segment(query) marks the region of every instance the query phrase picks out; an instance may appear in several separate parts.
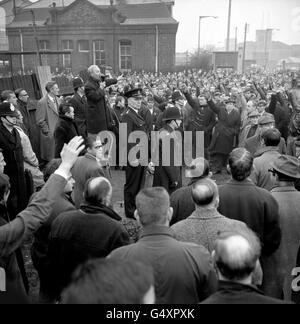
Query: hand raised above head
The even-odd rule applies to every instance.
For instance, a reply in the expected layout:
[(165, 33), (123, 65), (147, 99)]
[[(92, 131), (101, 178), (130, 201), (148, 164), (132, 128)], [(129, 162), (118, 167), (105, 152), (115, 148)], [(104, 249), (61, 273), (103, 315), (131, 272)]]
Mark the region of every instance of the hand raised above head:
[(79, 155), (83, 150), (86, 147), (82, 144), (84, 143), (84, 139), (80, 136), (75, 136), (68, 144), (64, 144), (64, 146), (62, 150), (60, 155), (61, 155), (62, 162), (61, 166), (66, 170), (64, 171), (70, 171), (71, 167), (72, 168), (76, 161)]

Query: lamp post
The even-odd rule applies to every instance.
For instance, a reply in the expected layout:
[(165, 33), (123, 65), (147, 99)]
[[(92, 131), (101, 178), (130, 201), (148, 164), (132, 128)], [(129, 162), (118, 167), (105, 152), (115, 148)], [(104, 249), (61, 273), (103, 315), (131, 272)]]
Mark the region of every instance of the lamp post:
[(215, 19), (219, 17), (216, 16), (199, 16), (199, 25), (198, 40), (198, 56), (200, 56), (200, 39), (201, 23), (201, 19), (208, 18), (215, 18)]

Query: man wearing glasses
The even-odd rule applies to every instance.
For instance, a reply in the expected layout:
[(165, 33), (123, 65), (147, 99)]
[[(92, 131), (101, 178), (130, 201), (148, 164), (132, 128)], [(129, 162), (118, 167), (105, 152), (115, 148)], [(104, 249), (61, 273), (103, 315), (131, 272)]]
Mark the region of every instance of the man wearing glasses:
[(17, 89), (15, 92), (15, 93), (17, 100), (17, 107), (21, 113), (23, 117), (23, 126), (24, 124), (23, 130), (25, 131), (26, 135), (30, 137), (30, 119), (29, 112), (27, 108), (27, 107), (29, 96), (26, 90), (24, 89)]

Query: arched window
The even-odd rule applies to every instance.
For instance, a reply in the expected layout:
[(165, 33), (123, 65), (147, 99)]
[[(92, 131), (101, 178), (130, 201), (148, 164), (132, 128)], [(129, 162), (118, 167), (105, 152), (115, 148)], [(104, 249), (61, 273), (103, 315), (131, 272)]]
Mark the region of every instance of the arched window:
[(132, 70), (132, 42), (129, 40), (121, 40), (119, 44), (119, 65), (121, 70), (125, 70), (128, 71)]

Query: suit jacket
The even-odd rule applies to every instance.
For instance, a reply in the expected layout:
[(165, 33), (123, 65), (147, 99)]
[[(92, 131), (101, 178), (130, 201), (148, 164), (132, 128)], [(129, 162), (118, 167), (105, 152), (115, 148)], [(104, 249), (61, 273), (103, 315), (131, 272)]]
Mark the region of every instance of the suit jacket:
[(217, 278), (211, 262), (210, 256), (207, 250), (203, 247), (192, 243), (180, 242), (175, 239), (172, 232), (169, 227), (153, 225), (144, 228), (140, 239), (137, 243), (116, 249), (109, 255), (113, 258), (118, 258), (130, 260), (138, 260), (152, 267), (154, 271), (156, 302), (158, 304), (192, 304), (200, 302), (216, 291)]
[(7, 303), (21, 303), (28, 302), (23, 285), (21, 281), (19, 269), (17, 265), (14, 253), (21, 245), (23, 241), (31, 235), (44, 223), (51, 213), (52, 207), (57, 199), (57, 196), (61, 194), (66, 184), (66, 180), (57, 174), (51, 176), (51, 177), (43, 188), (34, 198), (26, 209), (19, 213), (15, 220), (5, 225), (2, 221), (0, 228), (0, 266), (6, 270), (6, 292), (0, 292), (0, 304)]
[(59, 118), (58, 111), (59, 101), (57, 107), (50, 98), (48, 94), (42, 98), (37, 104), (36, 119), (37, 124), (40, 128), (41, 132), (41, 140), (40, 144), (41, 152), (40, 154), (42, 159), (46, 161), (50, 161), (54, 158), (55, 152), (55, 147), (54, 132)]
[(75, 181), (74, 191), (72, 195), (76, 208), (79, 209), (81, 204), (83, 200), (83, 194), (85, 185), (87, 180), (94, 177), (106, 177), (106, 174), (101, 166), (97, 161), (95, 157), (88, 153), (83, 156), (78, 158), (72, 170), (72, 175)]
[(200, 304), (230, 304), (228, 305), (235, 304), (290, 304), (278, 299), (274, 299), (266, 296), (259, 290), (255, 286), (245, 285), (233, 282), (226, 282), (220, 281), (218, 291)]

